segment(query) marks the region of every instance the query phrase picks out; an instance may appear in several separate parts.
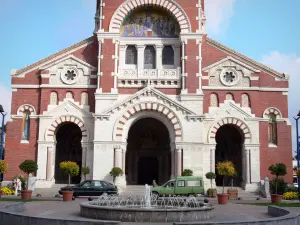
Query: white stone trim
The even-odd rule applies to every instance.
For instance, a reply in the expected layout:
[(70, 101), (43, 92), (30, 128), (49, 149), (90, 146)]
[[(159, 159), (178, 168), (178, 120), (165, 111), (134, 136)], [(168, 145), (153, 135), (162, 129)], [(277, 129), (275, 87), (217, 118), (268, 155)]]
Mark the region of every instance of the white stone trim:
[(150, 5), (159, 6), (165, 9), (175, 16), (178, 22), (181, 30), (181, 33), (190, 33), (191, 31), (191, 25), (188, 17), (184, 10), (183, 10), (180, 5), (173, 0), (161, 0), (157, 2), (149, 1), (144, 2), (144, 0), (127, 0), (121, 5), (120, 5), (113, 15), (109, 26), (109, 32), (120, 33), (120, 28), (123, 21), (128, 14), (135, 9), (139, 7), (141, 7), (145, 5)]
[(63, 115), (53, 120), (50, 126), (46, 129), (45, 136), (45, 140), (50, 142), (51, 141), (56, 141), (55, 138), (55, 134), (57, 131), (57, 127), (58, 129), (59, 125), (65, 122), (71, 122), (78, 125), (82, 132), (82, 142), (87, 142), (89, 139), (89, 135), (88, 130), (85, 124), (81, 119), (76, 116), (72, 115)]
[(215, 141), (216, 134), (219, 128), (227, 124), (231, 124), (237, 127), (243, 133), (244, 137), (244, 143), (247, 144), (251, 143), (252, 134), (251, 133), (250, 129), (246, 123), (242, 120), (238, 118), (232, 117), (225, 117), (227, 118), (222, 118), (222, 119), (214, 123), (210, 128), (208, 134), (208, 143), (211, 144), (216, 144), (216, 139)]
[(281, 88), (263, 87), (229, 87), (211, 86), (203, 86), (202, 89), (205, 90), (217, 90), (215, 91), (222, 90), (230, 90), (235, 91), (233, 90), (250, 91), (258, 91), (275, 92), (288, 92), (288, 88)]
[(25, 110), (29, 110), (31, 114), (29, 115), (37, 115), (35, 108), (31, 105), (29, 104), (24, 104), (20, 106), (17, 111), (17, 116), (23, 116)]
[[(126, 109), (124, 113), (116, 120), (113, 136), (113, 141), (121, 141), (126, 142), (127, 137), (130, 126), (133, 121), (131, 120), (136, 120), (141, 118), (141, 116), (137, 116), (134, 114), (139, 114), (145, 112), (143, 116), (149, 117), (153, 117), (158, 119), (163, 122), (168, 128), (170, 135), (173, 134), (170, 138), (175, 137), (175, 141), (183, 141), (183, 135), (182, 126), (180, 121), (176, 113), (167, 106), (157, 102), (143, 102), (134, 105)], [(172, 127), (172, 131), (171, 128), (169, 128)]]
[(268, 108), (264, 111), (263, 116), (264, 119), (268, 119), (269, 118), (269, 114), (272, 113), (274, 113), (275, 114), (277, 118), (281, 118), (281, 119), (283, 118), (282, 115), (281, 111), (277, 108), (275, 107), (270, 107)]
[(59, 88), (64, 88), (64, 89), (68, 87), (69, 88), (75, 89), (90, 88), (94, 89), (97, 88), (97, 85), (74, 85), (70, 86), (66, 85), (53, 85), (47, 84), (44, 84), (40, 85), (11, 85), (12, 88), (17, 89), (31, 89), (48, 88), (56, 89)]

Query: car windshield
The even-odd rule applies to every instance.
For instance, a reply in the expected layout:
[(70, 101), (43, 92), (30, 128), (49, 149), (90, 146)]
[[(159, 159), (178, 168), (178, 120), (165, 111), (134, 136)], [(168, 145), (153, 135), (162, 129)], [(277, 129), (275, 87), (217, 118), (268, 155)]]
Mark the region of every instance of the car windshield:
[(173, 181), (169, 181), (162, 186), (164, 187), (174, 187), (174, 183), (176, 182)]
[(85, 181), (83, 182), (78, 186), (84, 187), (87, 187), (91, 185), (91, 181)]

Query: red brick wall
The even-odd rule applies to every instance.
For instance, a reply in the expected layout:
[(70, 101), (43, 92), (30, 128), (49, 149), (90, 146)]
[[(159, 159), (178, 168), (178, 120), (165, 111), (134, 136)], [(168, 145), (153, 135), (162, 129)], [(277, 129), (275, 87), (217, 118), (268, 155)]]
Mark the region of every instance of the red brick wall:
[(199, 87), (199, 83), (198, 79), (196, 75), (199, 71), (199, 59), (198, 61), (196, 57), (199, 55), (199, 46), (196, 42), (196, 40), (188, 40), (185, 53), (187, 55), (187, 59), (185, 64), (186, 66), (186, 71), (187, 75), (186, 80), (186, 88), (188, 89), (188, 93), (196, 93), (196, 91)]

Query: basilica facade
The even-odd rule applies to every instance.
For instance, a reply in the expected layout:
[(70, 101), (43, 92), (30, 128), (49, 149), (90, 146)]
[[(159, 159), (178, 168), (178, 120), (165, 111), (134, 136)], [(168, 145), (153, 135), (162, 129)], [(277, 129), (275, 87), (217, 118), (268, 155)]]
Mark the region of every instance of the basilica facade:
[[(291, 127), (288, 118), (288, 89), (289, 75), (275, 71), (209, 38), (206, 29), (205, 5), (203, 0), (96, 0), (95, 29), (91, 37), (20, 70), (12, 70), (12, 119), (7, 125), (5, 157), (9, 164), (9, 171), (4, 177), (5, 182), (20, 173), (18, 166), (25, 159), (37, 160), (38, 166), (36, 187), (51, 187), (56, 183), (66, 183), (67, 179), (59, 168), (59, 163), (66, 160), (77, 162), (82, 167), (90, 167), (90, 173), (86, 178), (111, 180), (109, 173), (113, 167), (120, 167), (124, 173), (117, 181), (119, 186), (151, 184), (154, 179), (160, 185), (172, 177), (181, 176), (183, 169), (191, 169), (195, 175), (203, 176), (208, 172), (216, 172), (215, 166), (218, 161), (231, 160), (238, 171), (233, 185), (242, 187), (249, 191), (257, 190), (259, 181), (270, 175), (268, 171), (270, 164), (278, 162), (286, 163), (288, 170), (287, 180), (292, 183)], [(82, 179), (81, 175), (72, 178), (72, 183), (78, 183)], [(221, 177), (217, 176), (214, 185), (222, 185)], [(209, 187), (209, 180), (205, 180), (205, 186)]]

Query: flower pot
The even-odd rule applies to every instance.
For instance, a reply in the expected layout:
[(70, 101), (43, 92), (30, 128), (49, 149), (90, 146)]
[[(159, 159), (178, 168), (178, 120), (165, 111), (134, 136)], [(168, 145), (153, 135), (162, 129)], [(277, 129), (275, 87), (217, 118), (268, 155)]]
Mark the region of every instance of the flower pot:
[(238, 190), (236, 189), (228, 189), (227, 192), (229, 199), (238, 199)]
[(280, 203), (282, 199), (282, 195), (274, 194), (272, 194), (271, 197), (271, 202), (274, 203)]
[(75, 192), (71, 191), (64, 191), (62, 192), (63, 196), (63, 201), (72, 201), (73, 193)]
[(217, 194), (218, 202), (218, 204), (227, 204), (228, 202), (228, 196), (230, 195), (226, 194)]
[(22, 190), (21, 193), (21, 199), (26, 200), (31, 200), (32, 194), (32, 190)]

